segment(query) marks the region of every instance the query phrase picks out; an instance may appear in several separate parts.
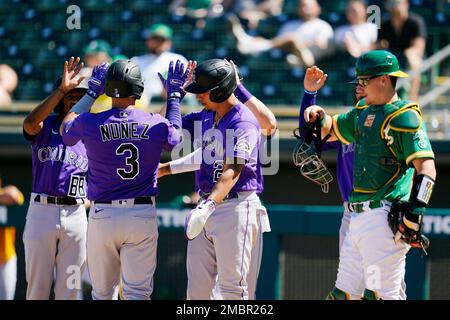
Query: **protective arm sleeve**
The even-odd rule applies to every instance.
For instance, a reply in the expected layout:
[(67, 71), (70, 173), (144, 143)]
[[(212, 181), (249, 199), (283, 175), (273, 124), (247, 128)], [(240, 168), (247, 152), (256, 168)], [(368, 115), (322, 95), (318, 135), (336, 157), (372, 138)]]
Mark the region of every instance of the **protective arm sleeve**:
[(176, 174), (180, 173), (196, 171), (200, 169), (201, 164), (202, 160), (202, 150), (200, 147), (191, 153), (183, 157), (169, 162), (171, 173), (172, 174)]
[(71, 109), (70, 111), (76, 113), (76, 114), (80, 114), (88, 112), (94, 103), (95, 101), (95, 99), (90, 96), (91, 95), (85, 94)]
[(173, 125), (176, 129), (180, 129), (182, 126), (181, 114), (180, 109), (180, 99), (178, 98), (171, 98), (167, 99), (167, 106), (166, 117)]
[[(304, 92), (299, 113), (299, 128), (303, 128), (306, 126), (306, 122), (304, 118), (304, 113), (306, 109), (307, 108), (312, 105), (316, 104), (316, 100), (317, 92), (310, 92), (305, 90)], [(301, 131), (302, 136), (306, 135), (305, 134), (304, 130)]]

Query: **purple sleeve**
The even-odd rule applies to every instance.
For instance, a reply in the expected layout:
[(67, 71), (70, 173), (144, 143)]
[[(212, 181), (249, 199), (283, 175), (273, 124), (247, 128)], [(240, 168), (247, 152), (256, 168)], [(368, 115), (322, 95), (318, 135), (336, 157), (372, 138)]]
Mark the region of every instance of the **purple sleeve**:
[[(304, 93), (299, 114), (299, 128), (305, 127), (306, 123), (303, 115), (305, 110), (310, 106), (316, 104), (316, 102), (317, 92), (310, 92), (305, 90)], [(322, 150), (328, 150), (337, 148), (341, 145), (339, 141), (334, 141), (336, 142), (326, 142), (326, 143), (322, 145)], [(304, 137), (306, 134), (305, 130), (300, 130), (300, 134)], [(317, 139), (313, 138), (314, 143), (317, 144)]]
[(245, 104), (248, 100), (252, 98), (254, 96), (241, 84), (239, 84), (236, 88), (234, 92), (235, 95), (241, 103)]
[(172, 123), (174, 127), (178, 129), (182, 127), (181, 115), (180, 110), (180, 99), (178, 98), (171, 98), (167, 99), (167, 105), (166, 118)]
[(327, 142), (322, 145), (322, 150), (324, 151), (333, 149), (337, 149), (341, 146), (341, 142), (339, 140), (335, 140), (337, 141)]
[(84, 113), (76, 118), (66, 123), (63, 128), (62, 133), (62, 137), (64, 144), (68, 146), (72, 146), (82, 139), (83, 135), (83, 125)]
[[(305, 127), (306, 123), (304, 119), (304, 111), (310, 106), (316, 104), (316, 100), (317, 92), (310, 92), (305, 90), (304, 92), (299, 113), (299, 128)], [(303, 137), (304, 131), (302, 129), (301, 133)]]
[(171, 150), (177, 145), (181, 142), (181, 136), (180, 131), (176, 128), (174, 124), (170, 123), (168, 123), (168, 132), (167, 139), (163, 147), (164, 147), (165, 150)]
[(200, 121), (201, 119), (201, 112), (192, 112), (182, 117), (182, 128), (188, 131), (192, 138), (194, 135), (194, 125), (195, 121)]
[(237, 123), (233, 128), (234, 132), (233, 143), (233, 150), (228, 150), (228, 143), (226, 143), (227, 149), (225, 152), (225, 159), (236, 158), (244, 159), (247, 163), (252, 155), (252, 154), (258, 143), (258, 139), (260, 132), (257, 127), (253, 124), (249, 122), (242, 121)]

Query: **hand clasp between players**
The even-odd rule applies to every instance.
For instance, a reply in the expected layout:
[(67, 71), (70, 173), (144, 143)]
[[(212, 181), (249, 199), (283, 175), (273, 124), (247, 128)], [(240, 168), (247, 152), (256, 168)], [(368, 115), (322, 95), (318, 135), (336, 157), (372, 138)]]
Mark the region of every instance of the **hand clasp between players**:
[(164, 89), (167, 93), (168, 99), (175, 98), (182, 100), (186, 94), (183, 88), (185, 84), (190, 81), (193, 72), (196, 66), (196, 62), (190, 60), (185, 70), (184, 65), (180, 60), (177, 60), (174, 67), (174, 63), (172, 60), (169, 65), (167, 79), (165, 79), (161, 73), (158, 73), (158, 77), (159, 77)]
[(305, 110), (304, 114), (304, 118), (307, 123), (314, 123), (318, 116), (321, 120), (322, 119), (326, 116), (326, 114), (325, 110), (321, 107), (316, 105), (312, 105)]
[(87, 94), (91, 96), (91, 97), (95, 99), (97, 98), (105, 92), (105, 83), (106, 75), (109, 67), (109, 63), (103, 62), (100, 64), (95, 66), (93, 69), (91, 77), (88, 83), (89, 90), (88, 90)]

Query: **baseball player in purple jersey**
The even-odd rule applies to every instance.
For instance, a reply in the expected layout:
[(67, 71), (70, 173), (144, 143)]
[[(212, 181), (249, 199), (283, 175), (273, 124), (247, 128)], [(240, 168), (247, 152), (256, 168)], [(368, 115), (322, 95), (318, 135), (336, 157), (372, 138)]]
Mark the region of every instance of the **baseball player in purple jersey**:
[[(348, 228), (350, 217), (350, 212), (348, 206), (348, 199), (353, 187), (353, 163), (354, 153), (353, 144), (347, 145), (343, 144), (339, 141), (334, 141), (332, 142), (326, 142), (323, 146), (323, 150), (336, 149), (337, 151), (337, 172), (338, 184), (341, 196), (343, 202), (344, 212), (339, 233), (339, 250), (341, 247)], [(306, 123), (303, 116), (305, 109), (311, 105), (315, 105), (317, 92), (324, 84), (328, 76), (320, 69), (316, 66), (307, 68), (304, 80), (304, 93), (299, 114), (299, 128), (306, 128)]]
[[(255, 97), (244, 87), (239, 78), (236, 67), (232, 61), (230, 61), (236, 76), (236, 87), (234, 94), (252, 113), (256, 118), (260, 125), (262, 134), (271, 136), (276, 128), (276, 119), (273, 113), (265, 104)], [(248, 294), (248, 298), (252, 300), (256, 298), (256, 289), (262, 254), (263, 242), (263, 232), (270, 231), (270, 227), (266, 209), (262, 206), (258, 211), (260, 227), (261, 232), (258, 235), (252, 249), (252, 256), (247, 278)], [(174, 160), (168, 163), (161, 164), (158, 171), (158, 176), (161, 177), (167, 175), (195, 171), (195, 190), (199, 191), (199, 171), (201, 163), (201, 155), (202, 157), (201, 147), (190, 154), (182, 158)], [(198, 112), (193, 112), (182, 117), (182, 127), (188, 132), (190, 137), (193, 138), (195, 134), (194, 128), (196, 125), (200, 129), (202, 125), (201, 119), (208, 110), (204, 109)], [(258, 196), (263, 192), (263, 175), (257, 174), (257, 188), (256, 192)], [(218, 284), (214, 289), (211, 298), (214, 299), (222, 299)], [(199, 145), (197, 140), (193, 145)]]
[[(64, 143), (58, 131), (64, 117), (73, 105), (84, 95), (88, 88), (85, 80), (77, 76), (83, 65), (80, 60), (72, 58), (65, 62), (63, 75), (54, 92), (35, 108), (24, 120), (23, 131), (25, 138), (31, 143), (32, 153), (32, 172), (33, 176), (32, 191), (23, 238), (25, 250), (26, 278), (28, 283), (26, 299), (49, 299), (53, 279), (55, 280), (54, 287), (55, 299), (76, 299), (80, 289), (80, 281), (69, 281), (71, 276), (75, 279), (80, 278), (85, 266), (86, 256), (86, 241), (87, 219), (84, 205), (86, 194), (86, 176), (88, 168), (88, 161), (84, 145), (81, 141), (70, 146)], [(50, 115), (53, 110), (57, 115)]]
[(134, 107), (136, 99), (140, 98), (144, 87), (140, 71), (136, 63), (130, 60), (119, 60), (111, 64), (106, 74), (100, 65), (99, 70), (94, 69), (91, 81), (98, 85), (97, 96), (103, 93), (112, 98), (112, 109), (96, 114), (86, 113), (87, 108), (80, 103), (74, 106), (65, 119), (61, 128), (63, 139), (67, 145), (72, 145), (83, 139), (87, 153), (90, 164), (88, 172), (89, 185), (88, 196), (92, 203), (88, 229), (87, 252), (88, 266), (93, 288), (92, 295), (93, 299), (112, 299), (120, 277), (123, 287), (122, 295), (124, 299), (150, 299), (153, 288), (153, 276), (156, 266), (156, 251), (158, 234), (156, 217), (155, 198), (158, 194), (157, 181), (157, 170), (162, 151), (171, 149), (181, 141), (181, 135), (177, 129), (181, 127), (181, 116), (179, 106), (181, 87), (188, 73), (180, 61), (170, 63), (167, 88), (168, 96), (167, 120), (158, 114), (148, 114)]
[(260, 141), (260, 128), (257, 120), (253, 115), (233, 94), (236, 87), (235, 71), (228, 61), (217, 59), (212, 59), (203, 62), (195, 69), (192, 81), (185, 87), (185, 91), (196, 94), (197, 99), (205, 108), (201, 115), (202, 127), (202, 162), (199, 172), (198, 187), (202, 200), (197, 207), (190, 212), (186, 219), (185, 235), (189, 240), (187, 254), (187, 266), (188, 280), (187, 299), (209, 299), (217, 279), (222, 299), (248, 299), (247, 277), (251, 262), (252, 246), (260, 230), (257, 212), (261, 205), (256, 191), (258, 187), (257, 176), (261, 174), (261, 168), (258, 164), (258, 152)]

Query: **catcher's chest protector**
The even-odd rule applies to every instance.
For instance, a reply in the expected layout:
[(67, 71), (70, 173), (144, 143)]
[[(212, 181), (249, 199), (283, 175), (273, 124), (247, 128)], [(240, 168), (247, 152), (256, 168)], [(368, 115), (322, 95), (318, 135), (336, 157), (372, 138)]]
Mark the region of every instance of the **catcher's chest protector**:
[(367, 193), (375, 192), (384, 186), (394, 181), (406, 171), (407, 167), (404, 161), (398, 162), (396, 157), (396, 153), (391, 142), (385, 138), (384, 129), (389, 123), (390, 118), (399, 110), (407, 105), (408, 101), (397, 101), (393, 103), (380, 106), (370, 106), (360, 109), (357, 119), (355, 134), (355, 151), (354, 174), (354, 187), (356, 191)]

